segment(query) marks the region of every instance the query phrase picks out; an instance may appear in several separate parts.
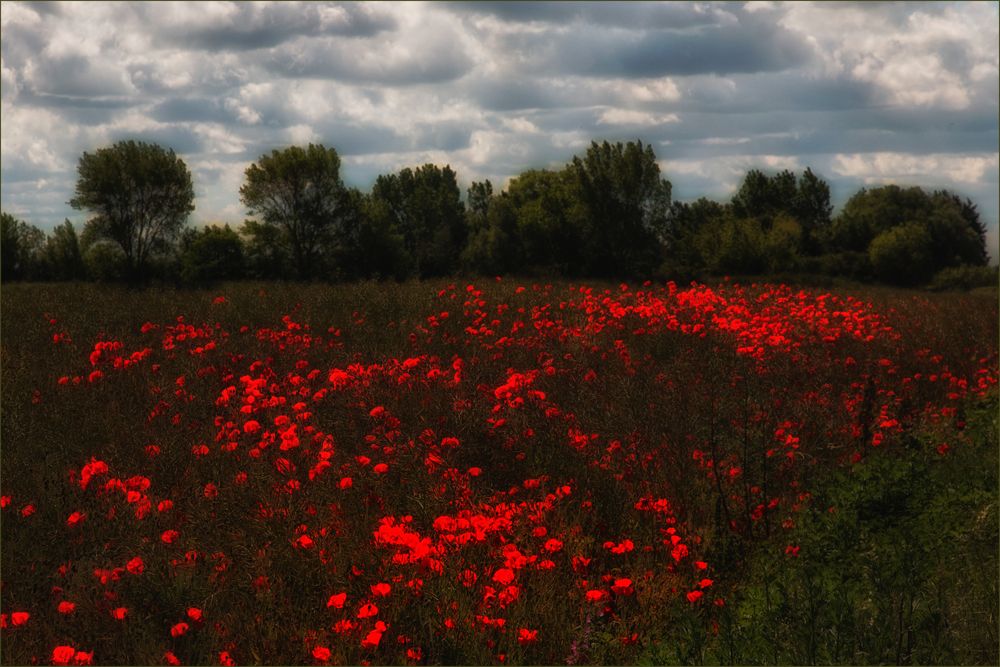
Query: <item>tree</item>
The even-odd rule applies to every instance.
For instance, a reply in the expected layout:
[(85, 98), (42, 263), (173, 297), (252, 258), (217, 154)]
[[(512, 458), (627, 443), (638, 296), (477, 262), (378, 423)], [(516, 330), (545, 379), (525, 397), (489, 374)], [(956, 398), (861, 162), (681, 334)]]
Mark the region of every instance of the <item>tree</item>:
[(510, 182), (506, 194), (513, 212), (515, 224), (513, 235), (520, 256), (519, 267), (537, 271), (554, 272), (566, 276), (586, 275), (585, 246), (587, 239), (588, 212), (578, 193), (575, 176), (566, 168), (560, 171), (540, 170), (529, 170), (522, 173)]
[(2, 252), (0, 270), (2, 281), (17, 280), (36, 280), (45, 278), (44, 263), (45, 235), (40, 229), (16, 218), (9, 213), (0, 213), (0, 248)]
[(406, 168), (396, 174), (378, 176), (371, 194), (373, 204), (380, 213), (387, 215), (392, 228), (402, 236), (407, 253), (411, 256), (419, 277), (449, 275), (458, 268), (457, 260), (465, 246), (468, 236), (468, 228), (455, 172), (448, 166), (442, 168), (432, 164), (426, 164), (414, 170)]
[(660, 177), (660, 170), (651, 146), (644, 146), (642, 141), (611, 144), (605, 141), (601, 144), (593, 142), (584, 157), (574, 157), (568, 171), (574, 176), (580, 197), (588, 211), (586, 268), (589, 274), (599, 276), (631, 276), (647, 274), (659, 265), (661, 257), (661, 245), (666, 227), (671, 199), (671, 183)]
[(321, 265), (325, 252), (351, 212), (345, 187), (340, 176), (340, 159), (335, 149), (312, 144), (305, 148), (294, 146), (262, 156), (245, 170), (245, 184), (240, 189), (241, 200), (252, 215), (260, 216), (259, 224), (275, 228), (281, 233), (271, 235), (286, 248), (290, 256), (295, 274), (302, 279), (315, 279), (326, 267)]
[(54, 229), (52, 235), (48, 237), (44, 252), (45, 263), (48, 268), (49, 275), (56, 280), (79, 280), (84, 278), (86, 274), (80, 243), (74, 227), (67, 218), (64, 223)]
[(242, 278), (244, 274), (244, 252), (242, 238), (227, 224), (224, 226), (210, 225), (199, 230), (191, 229), (183, 240), (180, 260), (182, 281), (190, 283), (199, 283), (223, 280), (234, 280)]
[(94, 154), (84, 152), (79, 161), (76, 195), (69, 203), (74, 209), (92, 211), (95, 235), (118, 245), (124, 253), (128, 279), (143, 279), (151, 255), (175, 239), (193, 209), (194, 191), (190, 174), (184, 162), (172, 151), (150, 143), (131, 141), (119, 142), (110, 147), (98, 149)]
[(876, 276), (884, 282), (899, 285), (915, 285), (927, 282), (934, 273), (933, 249), (933, 240), (925, 225), (917, 222), (908, 222), (893, 227), (879, 234), (871, 243), (868, 251), (871, 264)]
[(703, 197), (691, 203), (675, 202), (671, 204), (664, 240), (665, 248), (665, 259), (662, 269), (664, 273), (672, 277), (687, 280), (695, 276), (706, 267), (706, 261), (701, 252), (697, 241), (700, 230), (720, 219), (731, 217), (731, 207)]

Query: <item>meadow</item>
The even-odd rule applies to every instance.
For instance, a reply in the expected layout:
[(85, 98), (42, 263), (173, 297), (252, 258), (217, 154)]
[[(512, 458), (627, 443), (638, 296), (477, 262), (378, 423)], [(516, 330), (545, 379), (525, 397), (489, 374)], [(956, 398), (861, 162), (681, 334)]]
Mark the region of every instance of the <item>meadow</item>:
[(937, 293), (877, 288), (827, 290), (774, 284), (615, 284), (480, 280), (335, 285), (232, 283), (201, 290), (42, 284), (5, 284), (2, 293), (0, 502), (0, 657), (4, 664), (996, 664), (998, 660), (998, 303), (996, 291)]

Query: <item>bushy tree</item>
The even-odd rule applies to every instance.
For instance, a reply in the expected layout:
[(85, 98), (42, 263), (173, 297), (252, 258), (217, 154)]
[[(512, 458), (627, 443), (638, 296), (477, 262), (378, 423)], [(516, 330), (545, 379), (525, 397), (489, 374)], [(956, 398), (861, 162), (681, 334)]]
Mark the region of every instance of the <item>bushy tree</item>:
[[(576, 178), (565, 168), (561, 171), (539, 170), (527, 170), (511, 181), (505, 194), (516, 223), (512, 234), (521, 258), (517, 268), (534, 272), (553, 272), (566, 276), (586, 275), (587, 212), (576, 188)], [(510, 219), (507, 211), (498, 211), (495, 220)]]
[(240, 189), (241, 200), (252, 215), (260, 217), (256, 224), (273, 228), (268, 233), (251, 226), (247, 231), (261, 238), (266, 234), (269, 242), (278, 241), (290, 258), (294, 275), (301, 279), (314, 279), (332, 268), (324, 265), (324, 258), (328, 253), (330, 244), (341, 231), (346, 219), (354, 213), (350, 210), (351, 201), (340, 176), (340, 159), (335, 149), (309, 143), (307, 147), (294, 146), (262, 156), (245, 170), (245, 184)]
[(665, 257), (661, 272), (671, 278), (687, 280), (697, 276), (707, 265), (697, 242), (700, 231), (715, 221), (731, 216), (731, 207), (702, 197), (691, 203), (673, 202), (670, 209), (665, 237)]
[(462, 202), (455, 172), (448, 166), (442, 168), (432, 164), (427, 164), (415, 169), (405, 168), (397, 174), (381, 175), (376, 180), (371, 195), (377, 215), (386, 215), (393, 229), (402, 236), (406, 250), (412, 259), (416, 273), (421, 277), (448, 275), (458, 268), (458, 259), (466, 243), (468, 235), (464, 206)]
[(894, 226), (882, 232), (870, 243), (868, 251), (870, 262), (877, 278), (887, 283), (904, 286), (926, 283), (934, 273), (933, 252), (934, 254), (933, 240), (925, 225), (917, 222), (908, 222), (903, 224)]
[(124, 254), (126, 276), (130, 279), (144, 279), (150, 257), (175, 240), (194, 207), (194, 193), (191, 176), (184, 162), (171, 150), (152, 144), (130, 140), (120, 142), (92, 153), (85, 152), (80, 158), (75, 196), (69, 203), (74, 209), (90, 211), (94, 216), (90, 221), (95, 236), (118, 245)]
[(337, 243), (335, 253), (335, 262), (338, 277), (351, 280), (395, 278), (400, 281), (412, 273), (411, 259), (407, 254), (403, 237), (394, 226), (393, 219), (386, 203), (352, 189), (348, 195), (354, 199), (351, 209), (355, 214), (349, 218)]
[(83, 259), (80, 243), (73, 224), (67, 219), (62, 225), (56, 227), (46, 241), (44, 258), (48, 273), (51, 278), (57, 280), (80, 280), (86, 277), (86, 269)]
[(4, 282), (11, 280), (30, 280), (42, 278), (45, 244), (45, 235), (41, 230), (4, 212), (0, 214), (0, 248), (2, 252), (0, 270)]
[(660, 170), (651, 146), (643, 145), (642, 141), (611, 144), (606, 141), (600, 144), (593, 142), (583, 157), (575, 157), (568, 169), (574, 179), (578, 195), (588, 211), (586, 265), (587, 274), (598, 276), (624, 276), (649, 274), (662, 260), (661, 245), (665, 234), (671, 200), (671, 183), (660, 176)]
[(190, 229), (183, 240), (180, 256), (181, 278), (185, 283), (201, 283), (224, 280), (236, 280), (244, 277), (244, 253), (243, 242), (238, 233), (227, 224), (223, 226), (211, 225), (198, 229)]

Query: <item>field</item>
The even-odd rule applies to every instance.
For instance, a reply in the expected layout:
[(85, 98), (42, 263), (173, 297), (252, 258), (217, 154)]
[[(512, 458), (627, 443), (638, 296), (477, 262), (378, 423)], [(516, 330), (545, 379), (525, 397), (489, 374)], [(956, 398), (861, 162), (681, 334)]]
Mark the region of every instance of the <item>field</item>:
[(2, 661), (6, 664), (869, 664), (994, 664), (998, 663), (997, 292), (940, 294), (874, 289), (854, 293), (767, 285), (589, 285), (478, 281), (326, 286), (233, 283), (210, 291), (130, 290), (90, 285), (4, 285), (2, 296)]

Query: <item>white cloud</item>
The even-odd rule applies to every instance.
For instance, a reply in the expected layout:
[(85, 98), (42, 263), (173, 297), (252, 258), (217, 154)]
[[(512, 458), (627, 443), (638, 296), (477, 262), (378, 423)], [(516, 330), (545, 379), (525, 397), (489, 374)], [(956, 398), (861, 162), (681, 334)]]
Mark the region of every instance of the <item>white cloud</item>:
[(675, 114), (655, 114), (636, 110), (626, 109), (614, 108), (603, 111), (598, 120), (599, 124), (622, 125), (657, 125), (667, 123), (674, 123), (679, 122), (680, 118)]
[(867, 184), (902, 182), (931, 185), (940, 184), (945, 181), (966, 185), (981, 183), (990, 168), (997, 169), (998, 155), (989, 156), (946, 154), (916, 155), (888, 152), (837, 154), (832, 161), (834, 173), (858, 179)]

